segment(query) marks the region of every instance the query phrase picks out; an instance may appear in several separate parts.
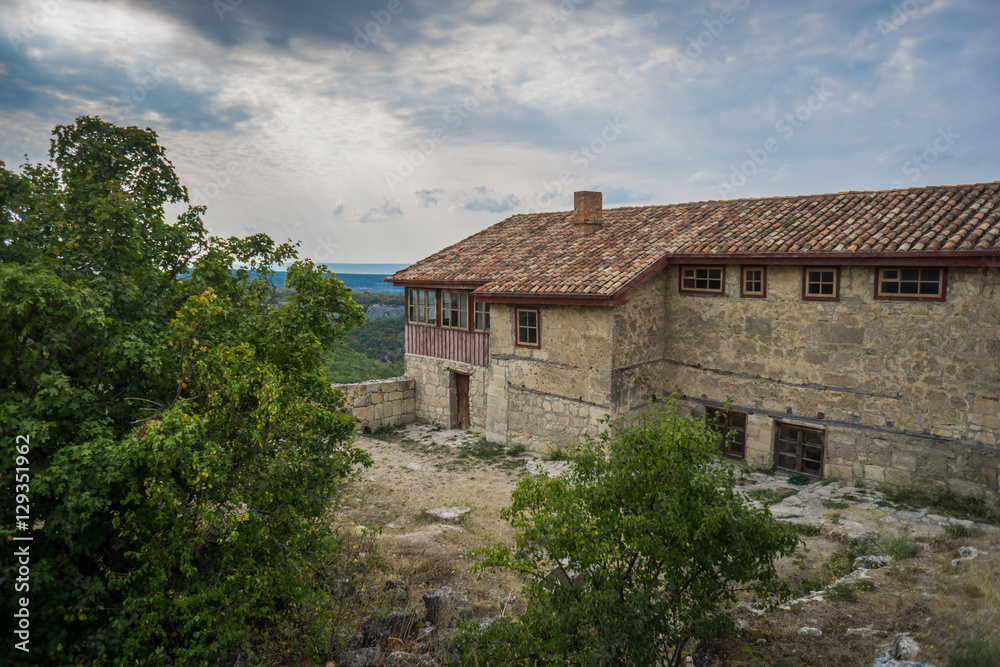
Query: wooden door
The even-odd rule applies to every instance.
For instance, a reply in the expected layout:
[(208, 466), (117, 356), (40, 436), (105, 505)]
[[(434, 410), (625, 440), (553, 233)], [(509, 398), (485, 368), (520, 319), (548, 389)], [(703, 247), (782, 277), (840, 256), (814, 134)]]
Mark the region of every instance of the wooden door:
[(459, 373), (455, 373), (456, 391), (457, 425), (459, 429), (467, 429), (471, 426), (470, 413), (470, 379), (469, 375)]

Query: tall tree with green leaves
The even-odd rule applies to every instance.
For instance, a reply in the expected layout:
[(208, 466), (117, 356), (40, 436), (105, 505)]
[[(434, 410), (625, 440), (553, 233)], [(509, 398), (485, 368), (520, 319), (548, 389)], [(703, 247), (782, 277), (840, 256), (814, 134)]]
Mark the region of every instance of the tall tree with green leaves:
[[(20, 525), (6, 519), (0, 526), (6, 553), (2, 557), (4, 616), (9, 622), (21, 597), (29, 599), (30, 633), (27, 655), (7, 643), (2, 650), (36, 662), (153, 663), (208, 664), (234, 649), (297, 625), (321, 643), (330, 631), (321, 618), (326, 600), (320, 571), (338, 544), (326, 514), (353, 468), (370, 460), (351, 443), (354, 420), (344, 412), (342, 396), (325, 381), (320, 357), (364, 318), (347, 288), (326, 269), (303, 260), (288, 268), (287, 283), (296, 291), (284, 308), (269, 307), (268, 267), (295, 259), (295, 248), (261, 235), (226, 239), (209, 236), (196, 205), (168, 223), (163, 206), (189, 201), (153, 130), (117, 127), (92, 116), (55, 128), (48, 164), (24, 165), (17, 174), (0, 165), (0, 448), (4, 453), (0, 493), (8, 518), (19, 492), (29, 501), (30, 518)], [(18, 567), (11, 545), (29, 545), (27, 589), (13, 594)], [(17, 486), (13, 473), (17, 437), (30, 445), (20, 467), (29, 469), (27, 487)]]
[(685, 653), (733, 628), (727, 608), (744, 589), (765, 597), (786, 592), (788, 587), (778, 579), (773, 559), (793, 552), (799, 540), (793, 530), (774, 519), (766, 508), (755, 508), (738, 493), (734, 468), (719, 463), (720, 434), (694, 418), (679, 416), (672, 401), (665, 409), (648, 411), (640, 420), (606, 422), (607, 429), (578, 448), (568, 474), (560, 477), (534, 476), (520, 480), (503, 515), (517, 531), (516, 542), (483, 550), (477, 568), (498, 568), (523, 575), (529, 606), (518, 622), (486, 637), (476, 664), (672, 665), (682, 665)]

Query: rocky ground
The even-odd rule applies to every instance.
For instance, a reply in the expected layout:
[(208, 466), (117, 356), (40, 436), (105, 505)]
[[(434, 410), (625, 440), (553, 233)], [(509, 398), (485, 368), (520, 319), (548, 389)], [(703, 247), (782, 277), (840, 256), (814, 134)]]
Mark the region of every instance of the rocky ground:
[[(889, 501), (880, 491), (833, 480), (815, 481), (758, 471), (742, 471), (742, 485), (750, 501), (768, 506), (777, 518), (797, 525), (804, 544), (796, 555), (778, 562), (779, 570), (797, 591), (797, 598), (776, 612), (762, 613), (750, 603), (735, 610), (742, 629), (712, 649), (719, 665), (873, 665), (957, 664), (980, 665), (1000, 664), (991, 643), (1000, 641), (1000, 532), (993, 526), (949, 515), (938, 509), (903, 506)], [(435, 601), (442, 595), (468, 599), (468, 614), (480, 618), (518, 615), (524, 608), (519, 582), (509, 574), (472, 575), (466, 553), (477, 546), (514, 538), (511, 529), (499, 516), (519, 478), (533, 473), (562, 474), (572, 463), (566, 460), (543, 460), (527, 452), (486, 443), (476, 431), (447, 431), (424, 425), (413, 425), (397, 432), (379, 434), (385, 439), (361, 438), (359, 444), (371, 453), (374, 464), (361, 473), (340, 516), (358, 535), (377, 540), (392, 572), (393, 605), (414, 621), (408, 638), (353, 656), (354, 667), (381, 664), (433, 664), (431, 652), (411, 663), (406, 651), (429, 650), (426, 593)]]

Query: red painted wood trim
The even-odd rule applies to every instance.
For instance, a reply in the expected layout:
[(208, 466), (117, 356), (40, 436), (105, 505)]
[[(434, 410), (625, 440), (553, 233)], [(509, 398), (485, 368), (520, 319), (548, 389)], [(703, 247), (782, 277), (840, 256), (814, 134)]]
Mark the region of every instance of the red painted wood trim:
[(804, 265), (817, 266), (842, 265), (917, 266), (990, 266), (996, 261), (1000, 261), (1000, 251), (953, 251), (951, 252), (876, 252), (786, 253), (676, 254), (669, 255), (671, 263), (701, 265), (732, 264)]
[(473, 332), (456, 329), (438, 328), (406, 323), (404, 331), (406, 353), (455, 361), (474, 365), (485, 366), (490, 363), (489, 333)]

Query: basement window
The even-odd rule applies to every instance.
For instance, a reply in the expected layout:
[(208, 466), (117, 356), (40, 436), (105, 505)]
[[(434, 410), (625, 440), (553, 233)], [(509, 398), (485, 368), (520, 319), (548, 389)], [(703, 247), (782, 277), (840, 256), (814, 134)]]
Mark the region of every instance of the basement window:
[(810, 300), (839, 300), (839, 275), (840, 271), (838, 267), (824, 267), (822, 268), (806, 268), (803, 272), (803, 299)]
[(724, 294), (725, 270), (724, 266), (706, 267), (697, 266), (687, 267), (681, 266), (680, 271), (680, 292), (685, 293)]
[(885, 299), (912, 300), (945, 300), (945, 270), (940, 268), (879, 268), (876, 274), (876, 298)]
[(436, 295), (435, 290), (417, 289), (408, 289), (408, 322), (412, 323), (432, 326), (436, 326), (437, 322)]
[(516, 342), (517, 346), (526, 347), (540, 347), (540, 316), (539, 309), (535, 308), (515, 308), (516, 328)]
[(706, 411), (706, 424), (720, 431), (723, 437), (722, 454), (728, 458), (745, 459), (746, 432), (747, 414), (738, 412), (726, 411), (722, 409), (709, 407)]
[(775, 451), (775, 467), (780, 470), (817, 477), (822, 477), (823, 460), (825, 441), (825, 435), (824, 431), (805, 428), (790, 424), (776, 422)]

